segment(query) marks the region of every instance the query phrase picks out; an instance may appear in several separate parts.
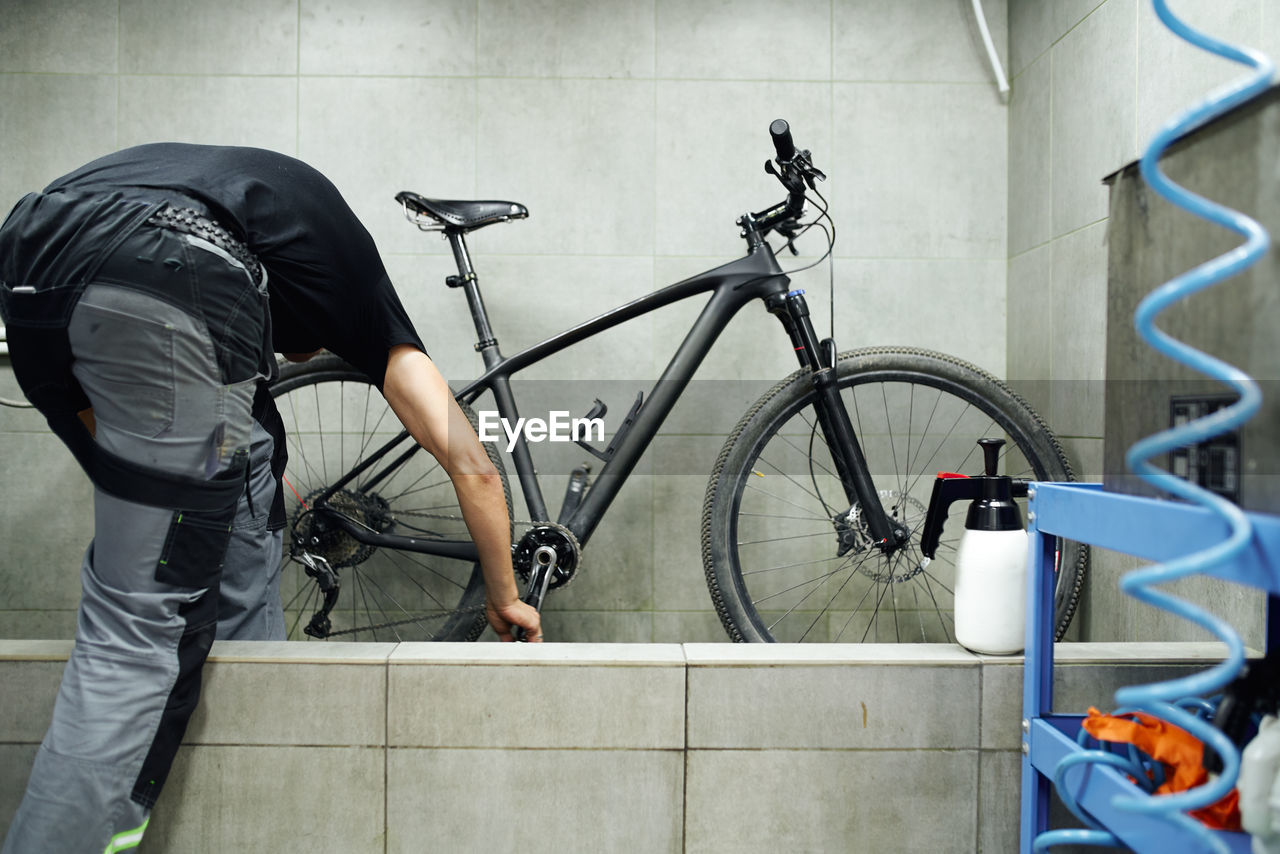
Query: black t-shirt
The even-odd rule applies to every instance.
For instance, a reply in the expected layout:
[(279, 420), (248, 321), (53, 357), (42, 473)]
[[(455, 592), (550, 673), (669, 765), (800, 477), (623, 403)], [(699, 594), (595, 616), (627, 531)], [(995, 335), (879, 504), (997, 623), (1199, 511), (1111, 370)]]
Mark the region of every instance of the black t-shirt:
[(50, 184), (43, 193), (138, 195), (148, 199), (163, 198), (166, 190), (202, 201), (221, 224), (245, 242), (267, 270), (274, 350), (284, 353), (329, 349), (358, 368), (381, 389), (389, 348), (406, 342), (426, 351), (390, 281), (373, 240), (331, 182), (311, 166), (285, 155), (256, 148), (160, 143), (129, 148), (91, 162)]

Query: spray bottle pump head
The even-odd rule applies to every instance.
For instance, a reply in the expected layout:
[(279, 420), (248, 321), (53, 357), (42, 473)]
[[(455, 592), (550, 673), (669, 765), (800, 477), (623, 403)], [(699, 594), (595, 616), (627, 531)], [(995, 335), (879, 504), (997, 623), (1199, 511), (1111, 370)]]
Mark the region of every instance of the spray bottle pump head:
[(940, 472), (935, 482), (921, 539), (921, 551), (928, 559), (935, 556), (944, 524), (951, 504), (959, 500), (971, 500), (965, 524), (966, 530), (1002, 531), (1023, 529), (1021, 514), (1013, 498), (1027, 495), (1027, 482), (997, 474), (1001, 449), (1005, 442), (997, 438), (984, 438), (977, 441), (984, 454), (984, 475), (971, 477)]

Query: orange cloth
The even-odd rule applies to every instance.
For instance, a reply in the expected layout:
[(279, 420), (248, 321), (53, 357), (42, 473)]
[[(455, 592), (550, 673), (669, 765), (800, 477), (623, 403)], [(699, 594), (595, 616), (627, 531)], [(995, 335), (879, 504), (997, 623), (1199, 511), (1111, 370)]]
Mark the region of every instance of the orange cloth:
[[(1177, 793), (1202, 785), (1209, 779), (1202, 763), (1203, 746), (1201, 741), (1175, 725), (1141, 712), (1134, 712), (1122, 717), (1106, 715), (1091, 707), (1082, 723), (1083, 728), (1097, 740), (1132, 744), (1162, 765), (1165, 773), (1165, 782), (1155, 790), (1157, 795)], [(1233, 790), (1216, 803), (1190, 813), (1209, 827), (1227, 830), (1241, 830), (1237, 790)]]

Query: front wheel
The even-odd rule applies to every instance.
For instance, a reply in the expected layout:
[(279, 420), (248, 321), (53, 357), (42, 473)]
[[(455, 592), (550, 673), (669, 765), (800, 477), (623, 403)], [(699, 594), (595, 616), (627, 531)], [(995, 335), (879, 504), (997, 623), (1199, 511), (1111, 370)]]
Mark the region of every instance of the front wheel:
[[(967, 503), (954, 503), (933, 562), (924, 560), (918, 546), (935, 477), (939, 471), (981, 475), (984, 460), (975, 440), (985, 437), (1006, 438), (999, 472), (1018, 478), (1053, 481), (1074, 480), (1063, 451), (1040, 417), (1006, 385), (977, 367), (942, 354), (907, 348), (870, 348), (841, 354), (837, 361), (838, 385), (887, 514), (911, 530), (909, 543), (887, 556), (873, 545), (857, 503), (849, 505), (815, 415), (815, 394), (808, 372), (797, 372), (771, 389), (742, 418), (722, 448), (708, 487), (702, 514), (703, 562), (711, 595), (725, 629), (734, 641), (879, 642), (954, 642), (954, 561)], [(1055, 634), (1060, 639), (1075, 612), (1088, 562), (1088, 548), (1081, 543), (1058, 541), (1055, 571)]]
[[(318, 636), (357, 641), (464, 641), (476, 639), (485, 628), (483, 577), (478, 563), (364, 544), (333, 522), (336, 514), (370, 532), (431, 540), (469, 539), (451, 480), (433, 456), (407, 439), (328, 498), (328, 510), (320, 513), (314, 505), (318, 496), (400, 434), (403, 427), (369, 378), (335, 356), (326, 354), (304, 363), (285, 365), (270, 390), (284, 423), (289, 458), (283, 481), (287, 513), (281, 573), (288, 638), (303, 640)], [(325, 582), (307, 573), (302, 563), (290, 558), (302, 552), (324, 559), (338, 579), (338, 594), (326, 630), (307, 632), (324, 598)], [(499, 473), (511, 516), (511, 502), (506, 472), (492, 444), (484, 444)], [(475, 413), (462, 406), (474, 429)]]

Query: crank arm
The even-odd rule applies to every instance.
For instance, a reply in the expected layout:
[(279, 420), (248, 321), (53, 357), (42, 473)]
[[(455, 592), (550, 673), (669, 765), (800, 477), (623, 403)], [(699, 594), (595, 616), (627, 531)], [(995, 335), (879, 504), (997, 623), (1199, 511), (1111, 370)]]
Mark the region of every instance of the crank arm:
[[(534, 553), (533, 566), (527, 591), (522, 600), (539, 612), (543, 603), (557, 564), (556, 550), (546, 545), (539, 547)], [(513, 636), (517, 642), (527, 642), (526, 630), (518, 626), (513, 631)]]

